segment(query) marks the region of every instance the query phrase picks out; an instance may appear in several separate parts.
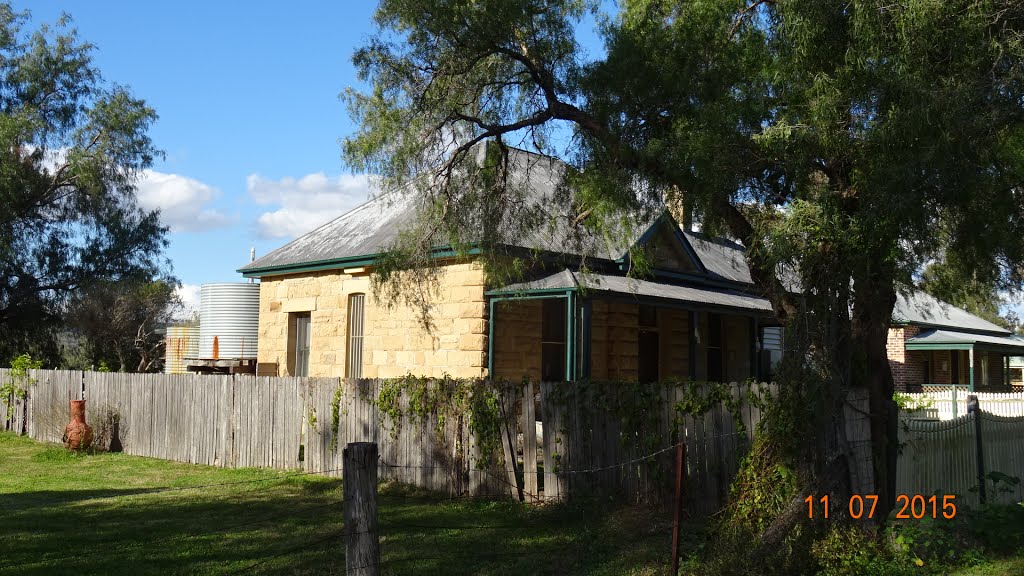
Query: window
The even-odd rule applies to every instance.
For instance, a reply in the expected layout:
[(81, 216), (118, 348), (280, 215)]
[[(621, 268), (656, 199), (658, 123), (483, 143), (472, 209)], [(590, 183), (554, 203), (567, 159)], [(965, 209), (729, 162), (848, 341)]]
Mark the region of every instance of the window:
[(722, 319), (720, 315), (716, 314), (708, 314), (707, 362), (707, 372), (706, 377), (707, 381), (716, 382), (721, 382), (723, 379), (723, 358), (722, 343), (723, 339), (722, 332)]
[(988, 353), (981, 353), (980, 356), (981, 384), (982, 387), (987, 387), (990, 385), (989, 362), (989, 357)]
[(542, 320), (541, 380), (545, 382), (561, 382), (566, 380), (566, 302), (561, 299), (543, 299)]
[(649, 305), (640, 305), (638, 323), (639, 328), (638, 341), (638, 381), (642, 383), (657, 382), (660, 376), (659, 371), (659, 336), (657, 326), (657, 308)]
[(348, 302), (348, 346), (346, 378), (361, 378), (363, 369), (364, 312), (364, 294), (350, 294)]
[(311, 316), (309, 312), (293, 314), (293, 325), (295, 346), (291, 374), (295, 376), (305, 377), (309, 375), (309, 366), (311, 331)]
[(769, 381), (773, 380), (775, 372), (783, 356), (783, 339), (784, 335), (782, 327), (772, 326), (762, 328), (761, 337), (761, 366), (760, 370), (761, 377)]
[(930, 356), (923, 359), (922, 374), (922, 380), (921, 384), (924, 385), (930, 384), (932, 380), (932, 362)]

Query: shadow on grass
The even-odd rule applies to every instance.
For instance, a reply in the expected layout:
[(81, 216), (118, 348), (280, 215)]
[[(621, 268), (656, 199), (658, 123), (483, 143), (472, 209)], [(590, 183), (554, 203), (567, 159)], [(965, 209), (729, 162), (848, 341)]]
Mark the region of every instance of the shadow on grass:
[[(153, 490), (98, 490), (57, 492), (28, 492), (0, 495), (3, 519), (0, 523), (0, 574), (187, 573), (219, 574), (245, 570), (256, 562), (267, 571), (284, 566), (276, 560), (287, 560), (289, 569), (307, 573), (331, 573), (339, 551), (338, 546), (308, 547), (310, 541), (342, 528), (342, 511), (337, 491), (278, 485), (266, 490), (254, 489), (229, 493), (212, 489), (157, 491)], [(276, 557), (295, 548), (296, 554)]]
[[(344, 574), (343, 510), (338, 480), (323, 481), (282, 483), (269, 488), (174, 490), (94, 490), (59, 492), (28, 492), (0, 495), (0, 574), (220, 574), (241, 573)], [(665, 574), (671, 541), (670, 520), (661, 510), (591, 504), (532, 507), (505, 500), (446, 499), (407, 488), (383, 486), (379, 494), (379, 517), (383, 574), (472, 574), (487, 575), (568, 574)]]

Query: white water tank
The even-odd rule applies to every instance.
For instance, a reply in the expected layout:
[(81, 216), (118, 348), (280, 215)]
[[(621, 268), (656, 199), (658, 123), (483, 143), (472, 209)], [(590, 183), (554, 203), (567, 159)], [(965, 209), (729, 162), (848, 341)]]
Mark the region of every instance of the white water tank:
[(257, 337), (258, 333), (260, 285), (256, 283), (215, 283), (201, 285), (199, 344), (199, 358), (204, 359), (255, 359), (257, 354)]

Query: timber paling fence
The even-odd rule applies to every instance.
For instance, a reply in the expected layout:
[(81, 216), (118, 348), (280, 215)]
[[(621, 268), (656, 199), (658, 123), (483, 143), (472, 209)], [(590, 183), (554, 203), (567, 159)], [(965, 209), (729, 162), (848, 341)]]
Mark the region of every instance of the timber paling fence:
[[(342, 448), (349, 442), (376, 442), (380, 447), (380, 476), (452, 495), (507, 495), (531, 501), (560, 500), (583, 494), (608, 494), (635, 501), (666, 500), (673, 488), (675, 445), (684, 442), (687, 449), (685, 484), (687, 504), (695, 514), (713, 513), (725, 501), (730, 483), (761, 416), (757, 400), (772, 392), (769, 385), (734, 384), (728, 409), (721, 401), (699, 416), (679, 414), (673, 406), (684, 396), (683, 388), (659, 385), (635, 387), (536, 383), (495, 385), (500, 399), (500, 447), (496, 454), (484, 455), (467, 416), (444, 418), (435, 413), (412, 415), (408, 393), (397, 399), (400, 420), (392, 422), (379, 406), (384, 381), (322, 378), (141, 374), (30, 370), (27, 399), (0, 398), (0, 427), (46, 442), (61, 442), (70, 399), (87, 399), (87, 420), (94, 427), (99, 447), (141, 456), (224, 467), (262, 467), (341, 475)], [(639, 390), (651, 394), (640, 418), (629, 422), (609, 408), (608, 393), (634, 395)], [(0, 369), (0, 382), (11, 382), (10, 370)], [(6, 404), (13, 401), (9, 417)]]

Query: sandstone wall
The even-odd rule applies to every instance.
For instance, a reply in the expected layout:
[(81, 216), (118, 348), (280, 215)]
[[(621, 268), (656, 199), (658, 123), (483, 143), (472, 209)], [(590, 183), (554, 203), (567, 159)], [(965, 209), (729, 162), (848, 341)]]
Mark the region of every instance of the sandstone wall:
[(311, 337), (309, 375), (339, 377), (345, 374), (348, 333), (348, 302), (350, 294), (365, 293), (364, 356), (363, 376), (367, 378), (399, 377), (409, 373), (426, 376), (482, 377), (486, 371), (487, 328), (483, 270), (473, 262), (447, 265), (442, 273), (438, 301), (432, 311), (433, 333), (429, 334), (419, 321), (415, 310), (403, 305), (388, 310), (373, 297), (368, 274), (350, 275), (336, 270), (262, 278), (260, 292), (260, 317), (258, 361), (262, 363), (278, 363), (280, 375), (288, 375), (293, 365), (294, 334), (290, 328), (297, 313), (309, 312), (311, 319)]

